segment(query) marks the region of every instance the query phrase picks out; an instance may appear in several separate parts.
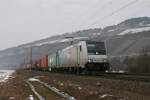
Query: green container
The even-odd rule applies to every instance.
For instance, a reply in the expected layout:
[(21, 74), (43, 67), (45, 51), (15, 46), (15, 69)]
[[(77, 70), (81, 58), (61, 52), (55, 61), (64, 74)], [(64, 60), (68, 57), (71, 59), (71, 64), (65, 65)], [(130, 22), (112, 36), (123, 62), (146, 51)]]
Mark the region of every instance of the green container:
[(48, 66), (51, 68), (57, 67), (57, 58), (56, 53), (49, 55), (48, 58)]

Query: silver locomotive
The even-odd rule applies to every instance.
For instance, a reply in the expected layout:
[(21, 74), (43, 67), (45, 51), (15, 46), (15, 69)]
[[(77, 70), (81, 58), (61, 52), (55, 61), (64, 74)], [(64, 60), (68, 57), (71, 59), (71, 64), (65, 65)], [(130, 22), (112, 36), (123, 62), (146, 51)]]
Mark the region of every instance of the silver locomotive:
[(109, 70), (109, 65), (108, 58), (106, 54), (106, 49), (105, 44), (104, 42), (88, 41), (81, 41), (77, 43), (69, 46), (52, 54), (48, 56), (48, 66), (50, 71), (63, 71), (76, 72), (93, 71), (104, 71)]

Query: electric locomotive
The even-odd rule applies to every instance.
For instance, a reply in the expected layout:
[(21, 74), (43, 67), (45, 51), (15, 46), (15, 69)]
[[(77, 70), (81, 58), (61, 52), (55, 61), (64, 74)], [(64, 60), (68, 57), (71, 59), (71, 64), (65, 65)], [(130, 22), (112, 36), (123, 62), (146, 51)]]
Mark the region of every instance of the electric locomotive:
[(48, 55), (48, 66), (50, 71), (65, 71), (74, 72), (95, 71), (104, 71), (109, 70), (110, 66), (109, 65), (108, 57), (106, 51), (105, 43), (103, 42), (93, 41), (89, 41), (89, 40), (87, 41), (81, 41), (75, 44), (69, 46), (52, 54)]

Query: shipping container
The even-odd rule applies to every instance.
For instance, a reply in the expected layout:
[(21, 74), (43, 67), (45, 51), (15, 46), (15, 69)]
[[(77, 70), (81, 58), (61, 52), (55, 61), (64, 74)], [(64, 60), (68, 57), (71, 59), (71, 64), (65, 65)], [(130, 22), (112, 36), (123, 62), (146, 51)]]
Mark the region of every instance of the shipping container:
[(59, 62), (57, 61), (58, 57), (57, 58), (57, 53), (55, 53), (48, 56), (48, 66), (51, 68), (58, 67), (59, 66)]
[(40, 68), (41, 68), (41, 60), (40, 58), (37, 62), (37, 67)]
[(48, 68), (48, 56), (47, 55), (41, 58), (41, 67), (44, 68)]

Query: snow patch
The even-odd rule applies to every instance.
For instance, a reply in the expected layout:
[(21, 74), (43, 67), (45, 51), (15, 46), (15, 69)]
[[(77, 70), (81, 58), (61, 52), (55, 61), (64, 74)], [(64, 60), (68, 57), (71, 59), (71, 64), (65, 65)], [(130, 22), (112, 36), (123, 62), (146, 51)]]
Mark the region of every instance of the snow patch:
[(78, 90), (81, 90), (82, 88), (83, 87), (78, 87)]
[(60, 86), (64, 86), (64, 84), (62, 83), (60, 83)]
[(101, 33), (92, 33), (89, 35), (94, 36), (101, 35)]
[(71, 40), (69, 39), (63, 39), (58, 42), (69, 42)]
[(138, 26), (142, 26), (146, 25), (142, 22), (138, 24), (140, 25)]
[[(108, 94), (102, 94), (104, 95), (100, 95), (100, 99), (104, 99), (108, 99), (109, 97), (113, 97), (113, 100), (128, 100), (128, 97), (121, 97)], [(107, 97), (108, 97), (108, 98), (107, 98)]]
[(108, 30), (108, 32), (114, 32), (116, 30)]
[(100, 99), (101, 97), (101, 99), (106, 97), (110, 97), (114, 95), (106, 94), (102, 94), (104, 95), (101, 95)]
[(113, 32), (119, 29), (112, 29), (107, 31), (108, 32)]
[(38, 81), (40, 81), (38, 79), (34, 78), (29, 78), (28, 80), (33, 82)]
[(33, 95), (29, 95), (28, 99), (30, 100), (34, 100), (34, 99)]
[(60, 40), (53, 40), (55, 41), (50, 41), (37, 44), (33, 45), (36, 46), (40, 46), (46, 44), (51, 44), (56, 43)]
[(117, 35), (123, 35), (130, 34), (134, 34), (139, 32), (148, 31), (150, 30), (150, 27), (144, 27), (142, 28), (138, 28), (130, 29), (126, 30), (119, 34)]
[(110, 71), (113, 73), (126, 73), (128, 71), (121, 70), (117, 70), (119, 71), (115, 70)]
[(16, 71), (12, 70), (0, 70), (0, 82), (7, 82), (7, 80), (11, 77), (12, 79), (11, 75)]
[(9, 97), (9, 100), (15, 100), (15, 97)]

